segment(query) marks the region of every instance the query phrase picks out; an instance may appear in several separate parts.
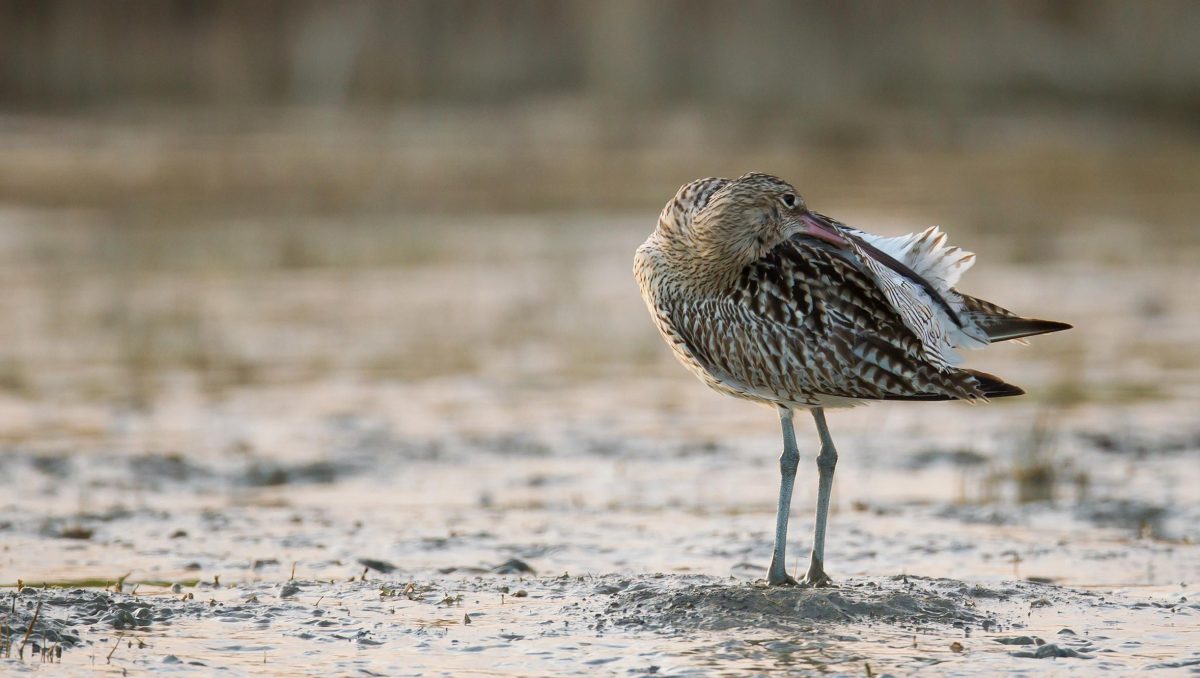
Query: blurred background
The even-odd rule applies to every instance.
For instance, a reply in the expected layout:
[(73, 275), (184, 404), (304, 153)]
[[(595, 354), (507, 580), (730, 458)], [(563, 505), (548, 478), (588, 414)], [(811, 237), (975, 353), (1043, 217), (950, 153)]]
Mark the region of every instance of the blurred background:
[[(1073, 416), (1139, 431), (1146, 411), (1191, 423), (1200, 385), (1198, 269), (1200, 189), (1200, 4), (1186, 1), (840, 2), (408, 2), (4, 0), (0, 10), (0, 445), (37, 454), (150, 451), (196, 459), (259, 454), (327, 460), (345, 421), (371, 420), (370, 431), (436, 448), (476, 439), (509, 451), (599, 436), (604, 450), (634, 439), (733, 441), (747, 434), (774, 456), (772, 415), (709, 394), (676, 366), (648, 321), (629, 271), (632, 255), (677, 187), (693, 178), (767, 171), (792, 180), (815, 208), (868, 230), (894, 235), (940, 223), (954, 242), (982, 255), (962, 288), (1027, 314), (1073, 322), (1075, 331), (970, 357), (972, 366), (1000, 373), (1029, 390), (1017, 429)], [(1178, 449), (1194, 450), (1195, 428), (1150, 429)], [(867, 431), (878, 423), (860, 412), (845, 414), (845, 429)], [(1030, 497), (1070, 491), (1052, 483)]]

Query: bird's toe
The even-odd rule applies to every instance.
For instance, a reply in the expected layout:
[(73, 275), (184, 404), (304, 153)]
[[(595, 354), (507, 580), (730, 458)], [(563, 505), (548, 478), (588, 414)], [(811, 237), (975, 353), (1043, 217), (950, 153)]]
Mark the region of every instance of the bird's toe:
[(814, 556), (812, 561), (803, 581), (800, 585), (805, 588), (820, 588), (833, 586), (833, 581), (824, 571), (822, 561)]
[(832, 579), (823, 572), (815, 573), (809, 572), (805, 577), (803, 581), (798, 584), (803, 588), (822, 588), (834, 586)]

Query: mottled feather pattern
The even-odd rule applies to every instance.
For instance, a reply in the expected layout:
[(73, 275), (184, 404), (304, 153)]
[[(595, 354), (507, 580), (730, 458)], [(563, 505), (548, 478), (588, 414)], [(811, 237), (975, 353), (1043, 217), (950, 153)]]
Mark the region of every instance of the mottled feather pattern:
[(660, 216), (659, 222), (660, 228), (671, 229), (686, 225), (697, 211), (707, 205), (710, 198), (717, 191), (731, 182), (727, 179), (709, 177), (693, 181), (683, 186), (676, 195), (664, 208)]
[(663, 303), (667, 323), (677, 332), (697, 371), (714, 388), (741, 397), (811, 407), (833, 401), (845, 405), (859, 400), (941, 394), (969, 400), (982, 397), (970, 375), (928, 364), (922, 342), (904, 325), (870, 275), (855, 262), (814, 239), (796, 237), (776, 247), (765, 259), (747, 269), (727, 297), (692, 300), (671, 298)]

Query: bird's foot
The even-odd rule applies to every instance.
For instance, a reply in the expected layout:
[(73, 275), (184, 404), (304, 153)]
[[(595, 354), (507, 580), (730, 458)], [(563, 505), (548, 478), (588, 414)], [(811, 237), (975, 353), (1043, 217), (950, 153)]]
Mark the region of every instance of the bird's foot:
[(781, 575), (773, 576), (769, 574), (766, 581), (767, 586), (799, 586), (803, 585), (790, 575), (784, 573)]
[(767, 586), (796, 586), (800, 583), (793, 577), (786, 572), (781, 560), (773, 558), (769, 568), (766, 580)]
[(799, 585), (804, 588), (820, 588), (833, 586), (833, 580), (823, 571), (823, 563), (815, 557), (810, 564), (810, 567), (803, 580)]
[(820, 588), (831, 587), (834, 585), (832, 579), (823, 573), (816, 575), (809, 573), (799, 585), (803, 588)]

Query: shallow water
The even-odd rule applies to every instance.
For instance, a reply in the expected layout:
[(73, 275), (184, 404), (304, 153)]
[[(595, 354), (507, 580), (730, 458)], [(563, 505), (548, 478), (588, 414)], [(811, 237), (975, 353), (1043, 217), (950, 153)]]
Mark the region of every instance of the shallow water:
[[(774, 413), (708, 393), (673, 363), (646, 320), (629, 275), (629, 255), (648, 229), (642, 217), (554, 216), (404, 221), (311, 222), (287, 231), (268, 218), (176, 229), (99, 226), (86, 213), (13, 211), (0, 220), (0, 257), (6, 264), (0, 381), (0, 585), (0, 660), (5, 671), (44, 670), (32, 644), (63, 647), (53, 669), (64, 674), (145, 670), (235, 674), (526, 675), (530, 674), (743, 675), (785, 669), (831, 673), (994, 675), (1000, 673), (1199, 670), (1200, 453), (1197, 271), (1184, 252), (1153, 250), (1136, 262), (1117, 246), (1068, 227), (1048, 238), (1057, 259), (1027, 258), (997, 235), (947, 229), (954, 240), (981, 253), (964, 289), (1030, 314), (1072, 321), (1077, 330), (968, 357), (971, 366), (1002, 374), (1031, 395), (989, 405), (887, 404), (829, 414), (840, 453), (826, 561), (839, 587), (819, 592), (756, 587), (770, 555), (779, 445)], [(789, 569), (803, 569), (816, 487), (811, 469), (802, 469), (793, 506)], [(905, 214), (885, 221), (866, 209), (838, 215), (886, 233), (921, 225)], [(802, 448), (815, 454), (815, 436), (806, 420), (798, 428)]]

